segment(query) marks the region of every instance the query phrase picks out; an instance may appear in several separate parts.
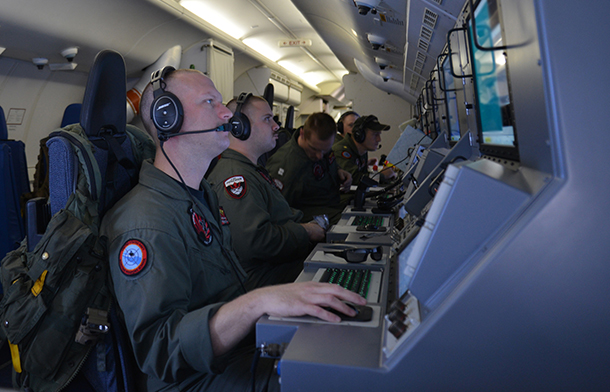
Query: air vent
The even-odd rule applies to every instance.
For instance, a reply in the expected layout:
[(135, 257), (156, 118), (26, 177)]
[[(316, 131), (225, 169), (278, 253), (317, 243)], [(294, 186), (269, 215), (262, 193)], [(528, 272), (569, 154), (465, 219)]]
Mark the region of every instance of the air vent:
[(420, 37), (429, 42), (431, 42), (433, 33), (433, 30), (429, 28), (426, 26), (422, 26), (420, 32)]
[(421, 73), (421, 69), (422, 71), (424, 65), (424, 61), (418, 60), (416, 60), (414, 64), (414, 68), (418, 68), (419, 70), (418, 74), (419, 73)]
[(424, 63), (427, 57), (424, 53), (418, 51), (416, 57), (416, 61), (422, 61), (420, 62)]
[(429, 47), (429, 43), (428, 42), (421, 39), (419, 39), (418, 45), (419, 49), (425, 52), (427, 52)]
[(427, 8), (425, 8), (423, 18), (423, 25), (430, 27), (432, 29), (434, 29), (439, 15), (432, 11)]
[(434, 2), (440, 5), (441, 5), (443, 0), (433, 0)]
[(416, 74), (412, 74), (411, 77), (410, 86), (411, 90), (415, 90), (419, 82), (419, 78)]

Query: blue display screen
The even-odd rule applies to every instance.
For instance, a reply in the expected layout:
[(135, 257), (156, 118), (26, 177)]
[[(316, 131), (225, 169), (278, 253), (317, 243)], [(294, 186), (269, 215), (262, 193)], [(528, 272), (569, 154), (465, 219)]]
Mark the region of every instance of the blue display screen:
[[(474, 31), (471, 31), (471, 45), (473, 56), (475, 82), (477, 94), (477, 106), (480, 123), (481, 143), (502, 146), (516, 147), (515, 130), (512, 117), (512, 107), (509, 90), (509, 83), (506, 52), (502, 50), (481, 50), (474, 44)], [(477, 6), (474, 13), (476, 25), (476, 35), (478, 44), (484, 48), (499, 47), (503, 45), (503, 41), (499, 13), (496, 0), (481, 0)]]

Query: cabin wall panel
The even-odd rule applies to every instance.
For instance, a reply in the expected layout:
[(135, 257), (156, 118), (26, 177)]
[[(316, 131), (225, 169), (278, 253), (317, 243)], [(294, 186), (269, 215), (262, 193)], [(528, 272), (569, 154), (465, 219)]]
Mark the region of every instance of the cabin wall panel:
[(3, 108), (7, 117), (7, 123), (10, 109), (26, 109), (21, 124), (12, 124), (8, 126), (9, 132), (9, 138), (23, 141), (26, 146), (26, 156), (30, 178), (32, 180), (39, 150), (39, 141), (61, 125), (64, 110), (69, 104), (82, 102), (87, 79), (87, 74), (78, 71), (66, 72), (52, 72), (46, 68), (39, 71), (32, 63), (6, 58), (0, 58), (0, 104)]
[(359, 74), (351, 74), (344, 76), (343, 81), (345, 88), (346, 99), (353, 101), (353, 110), (361, 115), (366, 115), (371, 114), (376, 115), (381, 123), (390, 125), (392, 129), (382, 134), (381, 148), (373, 153), (369, 153), (369, 157), (379, 157), (383, 154), (387, 155), (400, 136), (399, 125), (411, 118), (415, 112), (415, 108), (410, 104), (401, 98), (382, 91), (373, 86), (368, 82)]

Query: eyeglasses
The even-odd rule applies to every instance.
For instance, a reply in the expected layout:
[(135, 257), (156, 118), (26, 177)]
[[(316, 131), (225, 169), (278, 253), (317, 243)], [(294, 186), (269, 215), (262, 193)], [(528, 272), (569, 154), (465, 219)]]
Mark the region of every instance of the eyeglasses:
[(331, 254), (336, 256), (341, 257), (350, 263), (360, 263), (365, 261), (370, 253), (372, 259), (376, 261), (380, 261), (383, 255), (383, 246), (379, 246), (374, 248), (345, 248), (347, 249), (333, 251), (333, 250), (324, 251), (325, 254)]

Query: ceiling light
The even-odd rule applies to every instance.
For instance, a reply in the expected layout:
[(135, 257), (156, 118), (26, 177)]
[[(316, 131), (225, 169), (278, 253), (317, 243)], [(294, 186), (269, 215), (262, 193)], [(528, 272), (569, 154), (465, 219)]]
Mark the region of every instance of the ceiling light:
[(227, 17), (223, 14), (215, 10), (215, 5), (212, 1), (198, 0), (181, 0), (180, 4), (185, 8), (220, 30), (234, 38), (238, 39), (245, 35), (246, 31), (245, 29), (238, 25), (231, 19)]
[(293, 62), (288, 60), (277, 61), (278, 64), (296, 75), (301, 76), (306, 72), (300, 67)]
[(303, 79), (307, 80), (310, 84), (317, 85), (323, 82), (330, 81), (334, 81), (335, 77), (331, 74), (329, 72), (323, 71), (312, 71), (308, 72), (305, 72), (305, 73), (301, 75)]
[(281, 58), (283, 55), (275, 48), (269, 45), (265, 42), (259, 39), (255, 38), (247, 38), (243, 40), (243, 43), (257, 52), (274, 62)]

